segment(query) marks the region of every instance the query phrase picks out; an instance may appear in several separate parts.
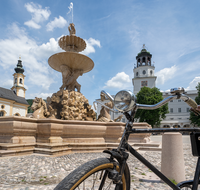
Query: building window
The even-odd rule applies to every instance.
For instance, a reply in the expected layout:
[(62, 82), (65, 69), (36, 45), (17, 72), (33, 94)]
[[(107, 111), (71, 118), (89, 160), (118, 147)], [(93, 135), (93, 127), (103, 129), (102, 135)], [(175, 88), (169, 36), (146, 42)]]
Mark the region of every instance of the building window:
[(138, 76), (138, 72), (136, 72), (136, 76)]
[(181, 102), (181, 100), (178, 100), (178, 102)]
[(170, 108), (170, 113), (173, 113), (173, 108)]
[(154, 74), (153, 73), (152, 69), (150, 72), (150, 75)]
[(22, 79), (20, 77), (20, 84), (22, 84)]
[(178, 112), (180, 113), (181, 112), (181, 108), (178, 108)]
[(15, 78), (15, 83), (17, 83), (17, 78)]
[(190, 110), (190, 108), (187, 108), (187, 112), (191, 111)]
[(1, 109), (4, 109), (5, 107), (5, 105), (1, 105)]
[(169, 102), (173, 102), (173, 100), (172, 100)]
[(19, 113), (15, 113), (14, 116), (20, 116), (20, 114)]
[(170, 120), (174, 120), (174, 118), (170, 118)]
[(144, 76), (146, 73), (146, 71), (144, 69), (143, 72)]
[(0, 111), (0, 117), (4, 116), (4, 112), (2, 111)]
[(180, 120), (183, 118), (178, 118)]

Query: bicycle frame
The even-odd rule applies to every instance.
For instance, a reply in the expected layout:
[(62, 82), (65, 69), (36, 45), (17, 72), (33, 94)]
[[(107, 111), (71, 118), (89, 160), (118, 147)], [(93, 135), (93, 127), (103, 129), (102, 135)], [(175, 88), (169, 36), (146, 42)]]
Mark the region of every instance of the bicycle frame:
[(125, 150), (123, 149), (125, 149), (138, 159), (141, 162), (153, 172), (163, 181), (174, 190), (180, 190), (180, 188), (178, 186), (185, 183), (189, 183), (193, 185), (192, 188), (192, 190), (197, 190), (198, 185), (199, 181), (200, 169), (200, 159), (198, 156), (198, 160), (195, 173), (194, 180), (181, 182), (177, 185), (176, 185), (169, 180), (165, 175), (156, 168), (140, 154), (130, 145), (126, 142), (128, 142), (129, 135), (133, 133), (151, 133), (170, 132), (200, 132), (200, 129), (192, 128), (168, 128), (162, 129), (164, 128), (150, 129), (132, 129), (132, 126), (130, 122), (127, 122), (123, 135), (118, 148), (117, 151), (120, 152)]
[[(117, 177), (110, 178), (117, 184), (118, 184), (117, 189), (120, 189), (121, 180), (117, 180), (123, 175), (125, 165), (128, 158), (128, 154), (124, 151), (127, 150), (128, 151), (153, 172), (163, 181), (174, 190), (178, 190), (180, 185), (192, 184), (192, 190), (197, 190), (198, 185), (199, 181), (200, 171), (200, 151), (198, 148), (200, 145), (199, 140), (200, 142), (200, 135), (197, 141), (196, 140), (195, 134), (192, 134), (192, 138), (194, 142), (191, 142), (193, 150), (195, 150), (194, 156), (198, 156), (198, 161), (196, 167), (195, 175), (193, 180), (189, 181), (185, 181), (180, 183), (176, 185), (169, 180), (166, 176), (157, 169), (140, 154), (130, 145), (128, 143), (128, 138), (131, 133), (149, 133), (172, 132), (198, 132), (198, 136), (200, 134), (200, 129), (194, 128), (168, 128), (146, 129), (132, 129), (133, 125), (134, 119), (137, 109), (153, 110), (158, 108), (167, 103), (171, 100), (177, 99), (181, 99), (187, 103), (191, 107), (193, 112), (197, 115), (200, 115), (200, 111), (197, 110), (197, 103), (192, 99), (183, 93), (185, 92), (184, 88), (173, 88), (170, 92), (172, 95), (153, 105), (137, 104), (136, 101), (135, 95), (126, 90), (126, 96), (124, 95), (124, 91), (121, 91), (116, 94), (115, 99), (108, 93), (104, 91), (101, 91), (101, 95), (103, 95), (109, 99), (113, 104), (117, 110), (125, 115), (128, 121), (125, 127), (125, 129), (118, 147), (116, 150), (114, 149), (111, 151), (103, 151), (110, 154), (111, 154), (111, 159), (115, 158), (118, 160), (120, 167), (120, 171)], [(112, 109), (105, 107), (109, 110), (115, 112), (114, 108)], [(113, 171), (113, 174), (116, 174), (116, 171)], [(101, 103), (97, 101), (95, 103)], [(102, 104), (104, 107), (106, 106)], [(129, 110), (131, 113), (129, 114)], [(194, 143), (197, 142), (199, 143)]]

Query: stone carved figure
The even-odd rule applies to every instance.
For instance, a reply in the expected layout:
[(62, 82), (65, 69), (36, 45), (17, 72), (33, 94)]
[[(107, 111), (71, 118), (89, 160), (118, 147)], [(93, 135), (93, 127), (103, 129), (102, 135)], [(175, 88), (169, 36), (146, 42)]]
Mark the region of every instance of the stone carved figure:
[[(106, 122), (118, 122), (122, 119), (123, 115), (121, 115), (115, 119), (113, 120), (111, 120), (110, 113), (109, 114), (110, 110), (105, 107), (102, 106), (101, 111), (100, 109), (100, 113), (98, 117), (97, 121)], [(114, 105), (113, 102), (109, 101), (111, 102), (105, 103), (106, 106), (112, 109)], [(105, 100), (105, 96), (101, 94), (101, 101), (104, 101)]]
[[(85, 97), (85, 96), (78, 92), (74, 91), (63, 90), (59, 90), (58, 92), (53, 94), (51, 98), (49, 96), (47, 99), (47, 106), (46, 103), (40, 98), (35, 98), (34, 103), (33, 101), (32, 109), (34, 110), (33, 117), (36, 118), (53, 118), (67, 120), (75, 120), (88, 121), (92, 121), (96, 120), (96, 114), (89, 104), (88, 100)], [(43, 110), (39, 105), (43, 105), (41, 104), (45, 105), (44, 106)]]
[(68, 28), (70, 35), (75, 35), (76, 34), (75, 25), (72, 23), (70, 23), (68, 27)]
[(75, 91), (76, 88), (79, 93), (80, 91), (81, 85), (76, 81), (78, 77), (82, 75), (83, 73), (83, 71), (78, 69), (73, 70), (66, 65), (62, 65), (60, 66), (62, 73), (62, 79), (63, 83), (61, 87), (59, 88), (62, 90), (66, 89), (67, 90)]
[(32, 103), (31, 109), (34, 111), (32, 117), (35, 118), (40, 119), (45, 118), (49, 116), (49, 113), (47, 109), (46, 102), (41, 98), (34, 97), (36, 98), (33, 100), (33, 105)]

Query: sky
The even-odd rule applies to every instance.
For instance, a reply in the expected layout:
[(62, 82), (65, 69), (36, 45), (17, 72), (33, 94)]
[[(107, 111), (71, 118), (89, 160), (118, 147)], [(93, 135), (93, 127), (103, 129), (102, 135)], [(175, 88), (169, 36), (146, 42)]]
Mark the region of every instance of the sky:
[[(166, 91), (175, 87), (183, 87), (188, 90), (196, 90), (196, 86), (200, 79), (200, 13), (199, 9), (200, 5), (200, 1), (196, 0), (129, 0), (124, 1), (118, 0), (76, 0), (72, 1), (64, 0), (36, 0), (32, 1), (22, 0), (0, 0), (0, 86), (9, 89), (13, 86), (13, 78), (14, 70), (20, 56), (24, 68), (26, 95), (26, 99), (33, 99), (37, 97), (45, 98), (53, 93), (57, 92), (62, 84), (62, 74), (52, 69), (48, 64), (48, 58), (52, 55), (63, 51), (58, 45), (59, 38), (64, 35), (69, 35), (68, 27), (70, 23), (74, 22), (76, 30), (76, 35), (84, 39), (87, 45), (86, 49), (81, 53), (91, 58), (94, 63), (94, 67), (91, 71), (80, 76), (77, 81), (81, 84), (81, 93), (89, 100), (90, 104), (100, 97), (100, 91), (104, 90), (113, 95), (119, 91), (125, 89), (133, 91), (132, 78), (134, 77), (133, 70), (137, 55), (141, 50), (144, 43), (148, 50), (152, 55), (152, 61), (155, 67), (156, 87), (162, 91)], [(69, 6), (73, 3), (73, 9)]]

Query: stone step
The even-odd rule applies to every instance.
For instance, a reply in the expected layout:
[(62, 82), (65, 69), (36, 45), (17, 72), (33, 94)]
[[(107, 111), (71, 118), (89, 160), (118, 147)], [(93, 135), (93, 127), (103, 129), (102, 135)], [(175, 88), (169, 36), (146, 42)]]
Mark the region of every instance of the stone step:
[(89, 147), (87, 148), (92, 147), (106, 147), (107, 146), (106, 143), (94, 143), (96, 144), (92, 143), (69, 143), (68, 146), (71, 147)]
[(149, 151), (162, 151), (162, 148), (160, 147), (139, 147), (138, 150)]
[(35, 145), (35, 143), (25, 144), (10, 144), (12, 143), (9, 144), (5, 143), (1, 143), (0, 146), (0, 150), (15, 150), (30, 149), (34, 149)]
[(130, 145), (134, 146), (143, 147), (158, 147), (162, 144), (158, 143), (133, 143)]
[(0, 150), (0, 157), (12, 156), (16, 156), (23, 155), (32, 154), (34, 151), (34, 149), (30, 148), (32, 149), (27, 149), (13, 150)]
[(37, 143), (35, 147), (38, 148), (46, 149), (57, 150), (55, 149), (69, 148), (68, 143), (52, 143), (54, 144), (50, 143)]
[(66, 148), (56, 149), (52, 150), (52, 149), (39, 148), (35, 148), (34, 151), (34, 153), (42, 154), (51, 155), (55, 155), (60, 154), (58, 155), (63, 154), (68, 154), (72, 153), (71, 148)]
[(73, 147), (72, 150), (72, 152), (76, 153), (91, 152), (103, 152), (103, 150), (111, 150), (114, 148), (112, 147)]

